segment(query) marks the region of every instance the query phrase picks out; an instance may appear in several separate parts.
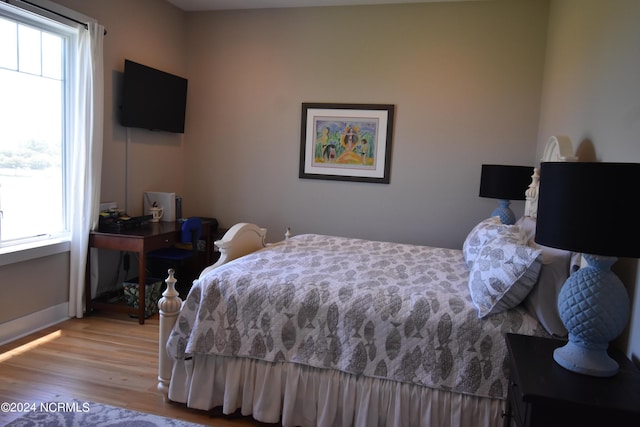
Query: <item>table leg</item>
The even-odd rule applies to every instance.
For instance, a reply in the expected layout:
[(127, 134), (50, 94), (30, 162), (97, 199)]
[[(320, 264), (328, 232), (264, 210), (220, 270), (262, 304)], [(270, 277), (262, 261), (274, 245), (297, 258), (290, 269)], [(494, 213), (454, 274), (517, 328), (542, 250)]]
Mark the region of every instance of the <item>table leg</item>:
[(138, 310), (138, 314), (139, 324), (144, 324), (145, 318), (146, 284), (146, 261), (145, 263), (146, 255), (143, 251), (139, 255), (139, 267), (138, 265), (139, 272), (138, 276), (139, 278), (139, 282), (138, 293), (139, 297)]
[(87, 257), (85, 271), (85, 315), (89, 315), (91, 311), (91, 300), (92, 302), (91, 293), (91, 251), (91, 247), (89, 247), (87, 253)]

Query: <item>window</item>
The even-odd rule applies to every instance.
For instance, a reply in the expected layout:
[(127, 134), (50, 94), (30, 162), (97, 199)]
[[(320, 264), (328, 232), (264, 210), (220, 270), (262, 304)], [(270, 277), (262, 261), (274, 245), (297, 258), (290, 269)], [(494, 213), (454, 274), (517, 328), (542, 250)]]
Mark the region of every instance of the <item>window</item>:
[(69, 229), (67, 196), (70, 192), (67, 166), (70, 143), (72, 82), (75, 65), (73, 61), (78, 28), (65, 25), (16, 8), (0, 7), (0, 109), (0, 247), (33, 241), (68, 236)]

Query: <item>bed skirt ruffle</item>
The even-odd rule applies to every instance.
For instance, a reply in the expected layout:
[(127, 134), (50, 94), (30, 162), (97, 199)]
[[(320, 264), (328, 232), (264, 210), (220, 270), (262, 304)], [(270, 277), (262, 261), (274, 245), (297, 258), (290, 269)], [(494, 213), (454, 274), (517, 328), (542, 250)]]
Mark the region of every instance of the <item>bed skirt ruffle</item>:
[(267, 423), (281, 422), (283, 426), (363, 426), (466, 426), (481, 427), (500, 426), (503, 422), (502, 415), (505, 405), (505, 400), (472, 396), (386, 380), (376, 379), (289, 363), (272, 363), (251, 359), (239, 359), (221, 356), (197, 355), (190, 359), (175, 362), (169, 390), (169, 399), (195, 409), (207, 410), (221, 406), (224, 414), (231, 414), (239, 410), (245, 416), (251, 415), (256, 420)]

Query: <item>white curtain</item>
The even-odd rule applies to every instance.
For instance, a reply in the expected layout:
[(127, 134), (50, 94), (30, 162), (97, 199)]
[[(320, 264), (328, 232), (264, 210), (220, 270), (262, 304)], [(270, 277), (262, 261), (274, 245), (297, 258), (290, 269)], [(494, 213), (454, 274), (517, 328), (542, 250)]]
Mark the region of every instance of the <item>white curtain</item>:
[(101, 24), (89, 22), (87, 31), (80, 30), (79, 38), (78, 65), (76, 69), (77, 86), (75, 92), (74, 107), (75, 115), (72, 136), (71, 185), (70, 202), (71, 216), (70, 282), (69, 301), (69, 316), (82, 318), (84, 309), (84, 294), (89, 232), (96, 227), (99, 215), (103, 138), (104, 106), (103, 48), (104, 28)]

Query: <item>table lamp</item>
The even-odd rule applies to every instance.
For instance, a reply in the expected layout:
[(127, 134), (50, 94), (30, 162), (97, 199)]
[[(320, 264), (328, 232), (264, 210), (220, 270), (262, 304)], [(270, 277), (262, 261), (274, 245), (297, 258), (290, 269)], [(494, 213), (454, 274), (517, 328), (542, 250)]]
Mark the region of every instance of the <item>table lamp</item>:
[(620, 280), (610, 269), (619, 257), (640, 257), (640, 225), (636, 219), (625, 214), (629, 210), (628, 199), (635, 195), (640, 178), (640, 164), (626, 163), (587, 163), (549, 162), (541, 164), (537, 220), (535, 241), (542, 245), (582, 253), (588, 265), (571, 274), (563, 286), (558, 297), (558, 308), (561, 319), (569, 333), (567, 344), (554, 351), (554, 360), (565, 369), (579, 373), (599, 377), (608, 377), (617, 374), (619, 364), (607, 355), (608, 343), (622, 333), (629, 317), (630, 303), (625, 287)]
[(506, 165), (492, 165), (482, 164), (479, 197), (499, 199), (499, 206), (492, 212), (490, 216), (499, 216), (503, 224), (514, 224), (516, 220), (515, 215), (509, 206), (511, 200), (525, 200), (525, 192), (530, 184), (534, 169), (534, 167)]

